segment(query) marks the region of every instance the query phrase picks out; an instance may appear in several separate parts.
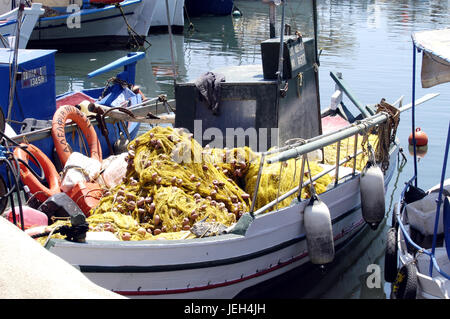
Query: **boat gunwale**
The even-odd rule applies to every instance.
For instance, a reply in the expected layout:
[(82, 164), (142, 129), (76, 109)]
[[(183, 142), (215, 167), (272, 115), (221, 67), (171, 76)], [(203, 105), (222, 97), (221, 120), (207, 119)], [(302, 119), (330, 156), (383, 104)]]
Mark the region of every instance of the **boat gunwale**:
[[(116, 265), (112, 266), (98, 265), (77, 265), (80, 271), (88, 273), (123, 273), (130, 272), (135, 273), (158, 272), (173, 271), (214, 267), (244, 262), (276, 252), (306, 240), (306, 234), (303, 233), (299, 235), (271, 246), (245, 253), (220, 259), (205, 259), (195, 262), (173, 264), (137, 265)], [(139, 243), (131, 245), (131, 241), (124, 242), (118, 241), (112, 241), (106, 242), (104, 246), (100, 243), (88, 243), (89, 248), (126, 248), (128, 247), (145, 249), (152, 248), (156, 246), (172, 246), (169, 248), (188, 246), (192, 246), (192, 242), (190, 241), (180, 245), (180, 240), (175, 241), (161, 240), (159, 245), (152, 245), (154, 241), (146, 241), (146, 244), (141, 244), (137, 241), (132, 243)], [(362, 217), (359, 222), (353, 223), (344, 229), (346, 230), (333, 235), (336, 241), (343, 238), (345, 235), (349, 234), (364, 224)], [(54, 246), (64, 249), (75, 246), (80, 246), (85, 244), (65, 242), (68, 245), (60, 245), (63, 239), (52, 239), (49, 243), (50, 249)], [(244, 235), (227, 234), (225, 235), (208, 237), (212, 239), (201, 242), (204, 243), (218, 242), (219, 239), (212, 237), (234, 237), (234, 240), (246, 240)], [(349, 216), (360, 209), (360, 204), (337, 217), (333, 221), (334, 224)], [(308, 252), (304, 252), (303, 255), (307, 256)], [(227, 241), (231, 239), (220, 240), (222, 241)], [(195, 238), (201, 240), (205, 238)], [(197, 239), (196, 243), (199, 244)]]

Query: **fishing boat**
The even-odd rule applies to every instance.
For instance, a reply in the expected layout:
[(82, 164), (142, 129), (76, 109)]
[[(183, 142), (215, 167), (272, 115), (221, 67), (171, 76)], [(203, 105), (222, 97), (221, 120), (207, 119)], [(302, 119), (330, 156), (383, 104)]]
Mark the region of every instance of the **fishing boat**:
[[(168, 33), (168, 25), (172, 26), (171, 27), (171, 32), (178, 34), (182, 34), (184, 29), (184, 10), (185, 0), (161, 0), (156, 3), (155, 11), (152, 17), (149, 33)], [(167, 2), (168, 9), (167, 11), (166, 3)]]
[(60, 4), (51, 1), (53, 6), (48, 9), (49, 13), (39, 18), (38, 22), (31, 35), (28, 48), (49, 49), (56, 49), (61, 52), (66, 51), (72, 52), (111, 49), (122, 49), (141, 46), (145, 44), (146, 38), (155, 6), (157, 0), (127, 0), (118, 2), (117, 4), (93, 3), (86, 1), (77, 5), (69, 5), (68, 0)]
[[(95, 209), (102, 209), (104, 203), (121, 203), (140, 214), (152, 213), (151, 225), (137, 229), (135, 233), (141, 240), (130, 240), (129, 230), (138, 226), (136, 221), (115, 224), (125, 230), (116, 233), (106, 229), (106, 223), (83, 234), (77, 233), (65, 239), (48, 236), (43, 246), (75, 267), (95, 284), (125, 296), (139, 298), (230, 298), (243, 296), (293, 270), (302, 278), (308, 278), (311, 269), (333, 267), (334, 257), (365, 228), (376, 229), (384, 217), (384, 192), (394, 172), (399, 149), (395, 131), (398, 114), (411, 108), (409, 104), (398, 108), (383, 101), (374, 106), (360, 104), (341, 77), (332, 73), (338, 89), (333, 95), (331, 108), (321, 113), (319, 104), (317, 34), (316, 22), (311, 37), (285, 34), (283, 2), (280, 32), (261, 44), (262, 65), (237, 66), (208, 73), (198, 81), (175, 84), (176, 103), (174, 129), (157, 126), (128, 145), (129, 176), (124, 179), (132, 187), (146, 186), (140, 191), (166, 190), (169, 197), (184, 190), (190, 194), (185, 205), (199, 205), (199, 214), (206, 210), (213, 211), (229, 202), (230, 218), (237, 220), (227, 227), (217, 225), (195, 232), (197, 210), (183, 219), (183, 230), (164, 231), (160, 223), (164, 205), (177, 205), (172, 201), (164, 201), (152, 206), (158, 199), (147, 197), (134, 201), (124, 201), (125, 186), (111, 189)], [(225, 174), (210, 163), (200, 165), (202, 172), (186, 177), (191, 184), (200, 187), (199, 176), (214, 172), (223, 178), (204, 187), (211, 192), (210, 199), (183, 187), (183, 170), (189, 170), (190, 164), (181, 165), (177, 176), (149, 173), (146, 181), (135, 181), (131, 175), (134, 160), (145, 168), (158, 169), (167, 153), (155, 160), (142, 162), (139, 153), (143, 146), (162, 151), (182, 136), (206, 151), (208, 147), (221, 144), (230, 136), (233, 143), (243, 136), (227, 133), (227, 129), (251, 132), (250, 127), (269, 134), (257, 136), (256, 147), (248, 136), (232, 147), (251, 146), (258, 155), (252, 194), (238, 194), (235, 198), (211, 199), (224, 189), (239, 193), (239, 186), (220, 174)], [(379, 161), (368, 149), (369, 165), (357, 169), (357, 158), (363, 151), (357, 147), (360, 133), (366, 136), (367, 131), (375, 127), (387, 134), (378, 136), (386, 147)], [(219, 71), (226, 78), (214, 103), (207, 103), (200, 92), (208, 85), (211, 74), (218, 75)], [(313, 155), (319, 158), (323, 148), (338, 143), (332, 155), (335, 164), (328, 164), (322, 159), (319, 173), (314, 174), (310, 167)], [(298, 177), (286, 190), (279, 191), (283, 170), (290, 166)], [(342, 101), (344, 94), (358, 107), (360, 113), (354, 117)], [(258, 201), (269, 188), (276, 191), (269, 202), (257, 206)], [(315, 189), (326, 174), (332, 181), (318, 194)], [(355, 141), (349, 152), (341, 157), (341, 142)], [(108, 214), (120, 218), (132, 218), (130, 209), (123, 214), (111, 209)], [(153, 139), (152, 134), (172, 132), (164, 141)], [(273, 164), (280, 171), (267, 175), (265, 168)], [(418, 105), (434, 96), (426, 96), (413, 102)], [(311, 193), (307, 199), (301, 195), (306, 186)], [(316, 9), (311, 11), (311, 21), (317, 21)], [(242, 173), (234, 161), (236, 177)], [(102, 219), (105, 215), (92, 213), (91, 217)], [(194, 132), (195, 143), (185, 131)], [(181, 210), (169, 213), (179, 217)], [(246, 210), (239, 210), (240, 203), (244, 203)], [(345, 167), (345, 163), (353, 163), (353, 167)], [(168, 161), (171, 167), (179, 164)], [(315, 8), (315, 1), (311, 1), (311, 8)]]
[(201, 1), (195, 0), (185, 0), (185, 6), (187, 15), (191, 17), (205, 15), (231, 15), (234, 5), (234, 0), (221, 0), (207, 1), (199, 0)]
[[(133, 105), (142, 105), (143, 99), (141, 94), (133, 92), (136, 63), (145, 57), (144, 52), (132, 53), (88, 74), (89, 79), (122, 66), (124, 70), (111, 80), (105, 87), (95, 88), (88, 88), (78, 91), (71, 91), (55, 96), (55, 50), (44, 50), (22, 49), (17, 50), (17, 59), (12, 59), (14, 53), (9, 49), (0, 49), (0, 55), (3, 63), (2, 72), (4, 77), (14, 77), (9, 71), (10, 60), (21, 74), (21, 78), (16, 81), (14, 98), (10, 99), (10, 83), (5, 81), (1, 91), (2, 107), (2, 117), (11, 129), (10, 137), (21, 136), (34, 143), (56, 164), (57, 160), (53, 155), (54, 147), (51, 135), (52, 120), (57, 109), (69, 104), (74, 105), (94, 103), (105, 106), (114, 107)], [(134, 139), (140, 126), (139, 122), (129, 123), (124, 121), (119, 124), (105, 123), (106, 134), (96, 124), (95, 128), (100, 140), (100, 147), (106, 156), (114, 153), (120, 138)], [(67, 140), (74, 150), (83, 150), (83, 143), (77, 138), (72, 137), (70, 133), (66, 133)]]
[[(405, 185), (397, 202), (392, 221), (392, 226), (389, 230), (386, 245), (385, 280), (392, 283), (391, 290), (391, 298), (402, 299), (450, 299), (450, 210), (449, 199), (450, 181), (446, 176), (446, 170), (450, 140), (450, 121), (449, 123), (440, 183), (426, 191), (419, 187), (417, 169), (418, 146), (427, 144), (416, 128), (415, 107), (413, 103), (412, 114), (412, 140), (414, 160), (414, 174)], [(415, 80), (416, 52), (423, 52), (421, 79), (422, 87), (427, 88), (450, 81), (449, 73), (450, 53), (450, 47), (448, 42), (450, 38), (450, 29), (414, 32), (412, 35), (413, 45), (413, 79), (412, 94), (414, 99), (415, 91)]]
[[(21, 17), (21, 24), (20, 37), (18, 45), (18, 48), (22, 49), (26, 48), (29, 39), (39, 17), (39, 16), (45, 12), (42, 8), (42, 4), (38, 3), (33, 3), (31, 8), (23, 8), (23, 11), (20, 13)], [(14, 41), (18, 25), (19, 8), (15, 8), (9, 12), (0, 15), (0, 33), (2, 37), (2, 41), (0, 41), (0, 47), (9, 47), (14, 48)], [(10, 41), (7, 39), (11, 39)]]

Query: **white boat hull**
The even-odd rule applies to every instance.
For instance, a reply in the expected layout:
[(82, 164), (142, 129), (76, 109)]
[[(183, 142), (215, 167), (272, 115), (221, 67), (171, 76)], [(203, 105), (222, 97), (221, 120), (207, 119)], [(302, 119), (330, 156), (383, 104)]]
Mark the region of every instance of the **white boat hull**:
[[(31, 8), (25, 8), (23, 14), (21, 30), (19, 38), (19, 49), (25, 49), (27, 45), (33, 30), (38, 20), (40, 15), (44, 13), (41, 3), (33, 3)], [(6, 21), (0, 24), (0, 33), (6, 40), (11, 37), (15, 38), (8, 45), (13, 48), (16, 35), (17, 27), (17, 18), (18, 10), (17, 8), (13, 10), (0, 16), (0, 21)], [(0, 47), (2, 48), (6, 47), (0, 40)]]
[[(103, 287), (129, 297), (144, 298), (232, 298), (245, 289), (285, 273), (293, 269), (309, 263), (303, 220), (303, 212), (307, 200), (295, 205), (258, 216), (250, 225), (245, 235), (230, 234), (190, 240), (125, 242), (121, 241), (91, 241), (84, 245), (61, 240), (51, 240), (48, 249), (79, 269), (93, 282)], [(333, 232), (336, 251), (361, 230), (365, 223), (362, 219), (360, 197), (359, 174), (320, 195), (330, 209), (333, 226)], [(395, 160), (398, 149), (394, 148), (391, 155), (391, 164), (385, 178), (387, 186), (396, 165)]]
[[(182, 33), (184, 28), (184, 0), (168, 0), (169, 12), (170, 21), (173, 33)], [(150, 33), (167, 32), (168, 21), (167, 16), (166, 4), (166, 0), (159, 0), (156, 5), (155, 10), (151, 22)], [(143, 0), (148, 1), (150, 0)]]
[[(40, 18), (36, 26), (31, 35), (30, 42), (31, 47), (48, 48), (46, 47), (57, 48), (63, 51), (66, 47), (72, 50), (82, 51), (90, 49), (105, 46), (109, 49), (113, 47), (124, 47), (129, 42), (130, 38), (125, 20), (120, 10), (113, 5), (98, 9), (91, 9), (81, 10), (80, 20), (78, 25), (74, 17), (68, 14), (52, 17)], [(141, 0), (132, 0), (121, 3), (124, 15), (131, 27), (135, 28), (138, 23), (138, 19), (143, 8)], [(139, 29), (144, 29), (146, 25), (139, 24)]]
[(135, 13), (132, 17), (134, 26), (135, 24), (134, 30), (140, 35), (144, 36), (148, 35), (150, 28), (152, 20), (157, 4), (163, 0), (143, 0), (141, 6), (142, 8), (139, 13)]

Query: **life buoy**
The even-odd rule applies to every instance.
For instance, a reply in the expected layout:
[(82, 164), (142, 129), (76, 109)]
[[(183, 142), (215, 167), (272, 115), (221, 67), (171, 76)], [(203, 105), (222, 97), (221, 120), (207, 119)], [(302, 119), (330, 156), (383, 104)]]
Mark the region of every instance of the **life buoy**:
[(101, 146), (99, 142), (94, 128), (85, 114), (75, 107), (71, 105), (65, 105), (58, 108), (53, 117), (52, 124), (52, 135), (56, 151), (60, 160), (61, 160), (62, 165), (65, 165), (71, 153), (71, 149), (66, 140), (65, 135), (65, 125), (67, 120), (69, 119), (75, 122), (79, 127), (83, 133), (87, 141), (90, 153), (90, 157), (96, 159), (101, 162), (102, 160), (102, 155)]
[[(32, 144), (23, 144), (22, 142), (21, 146), (26, 146), (28, 151), (34, 156), (42, 167), (44, 174), (50, 188), (48, 188), (42, 184), (24, 164), (19, 162), (20, 168), (20, 175), (23, 183), (29, 187), (31, 192), (39, 201), (43, 202), (53, 195), (61, 192), (60, 187), (59, 175), (55, 167), (51, 161), (42, 151)], [(14, 151), (14, 155), (17, 159), (21, 159), (27, 164), (29, 160), (29, 156), (21, 147), (16, 147)]]

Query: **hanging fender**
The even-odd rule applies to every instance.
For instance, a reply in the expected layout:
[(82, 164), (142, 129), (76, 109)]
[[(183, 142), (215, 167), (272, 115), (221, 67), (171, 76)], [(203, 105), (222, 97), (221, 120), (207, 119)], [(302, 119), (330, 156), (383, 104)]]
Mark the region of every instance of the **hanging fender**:
[[(27, 146), (27, 150), (34, 156), (42, 167), (46, 179), (49, 185), (49, 188), (43, 185), (30, 171), (26, 166), (19, 162), (20, 170), (20, 175), (23, 183), (29, 187), (32, 194), (36, 194), (35, 196), (39, 201), (43, 202), (54, 194), (61, 192), (60, 187), (59, 175), (51, 160), (37, 147), (31, 144), (26, 144), (22, 143), (21, 146)], [(21, 159), (27, 164), (29, 160), (29, 155), (18, 146), (14, 151), (14, 155), (17, 159)]]
[(379, 166), (369, 161), (363, 170), (360, 177), (360, 185), (361, 207), (363, 219), (367, 222), (372, 229), (376, 229), (384, 217), (385, 211), (385, 198), (384, 179), (384, 175)]
[(317, 197), (315, 194), (304, 209), (304, 222), (309, 258), (313, 264), (323, 265), (332, 262), (335, 254), (333, 233), (330, 212), (326, 204)]
[(57, 109), (53, 117), (52, 124), (52, 129), (51, 131), (56, 151), (60, 160), (61, 160), (62, 165), (65, 165), (71, 153), (71, 149), (66, 140), (65, 133), (65, 127), (66, 121), (70, 119), (76, 123), (83, 133), (87, 141), (90, 153), (90, 157), (102, 161), (102, 153), (101, 146), (99, 142), (94, 128), (85, 114), (75, 107), (70, 105), (65, 105)]

